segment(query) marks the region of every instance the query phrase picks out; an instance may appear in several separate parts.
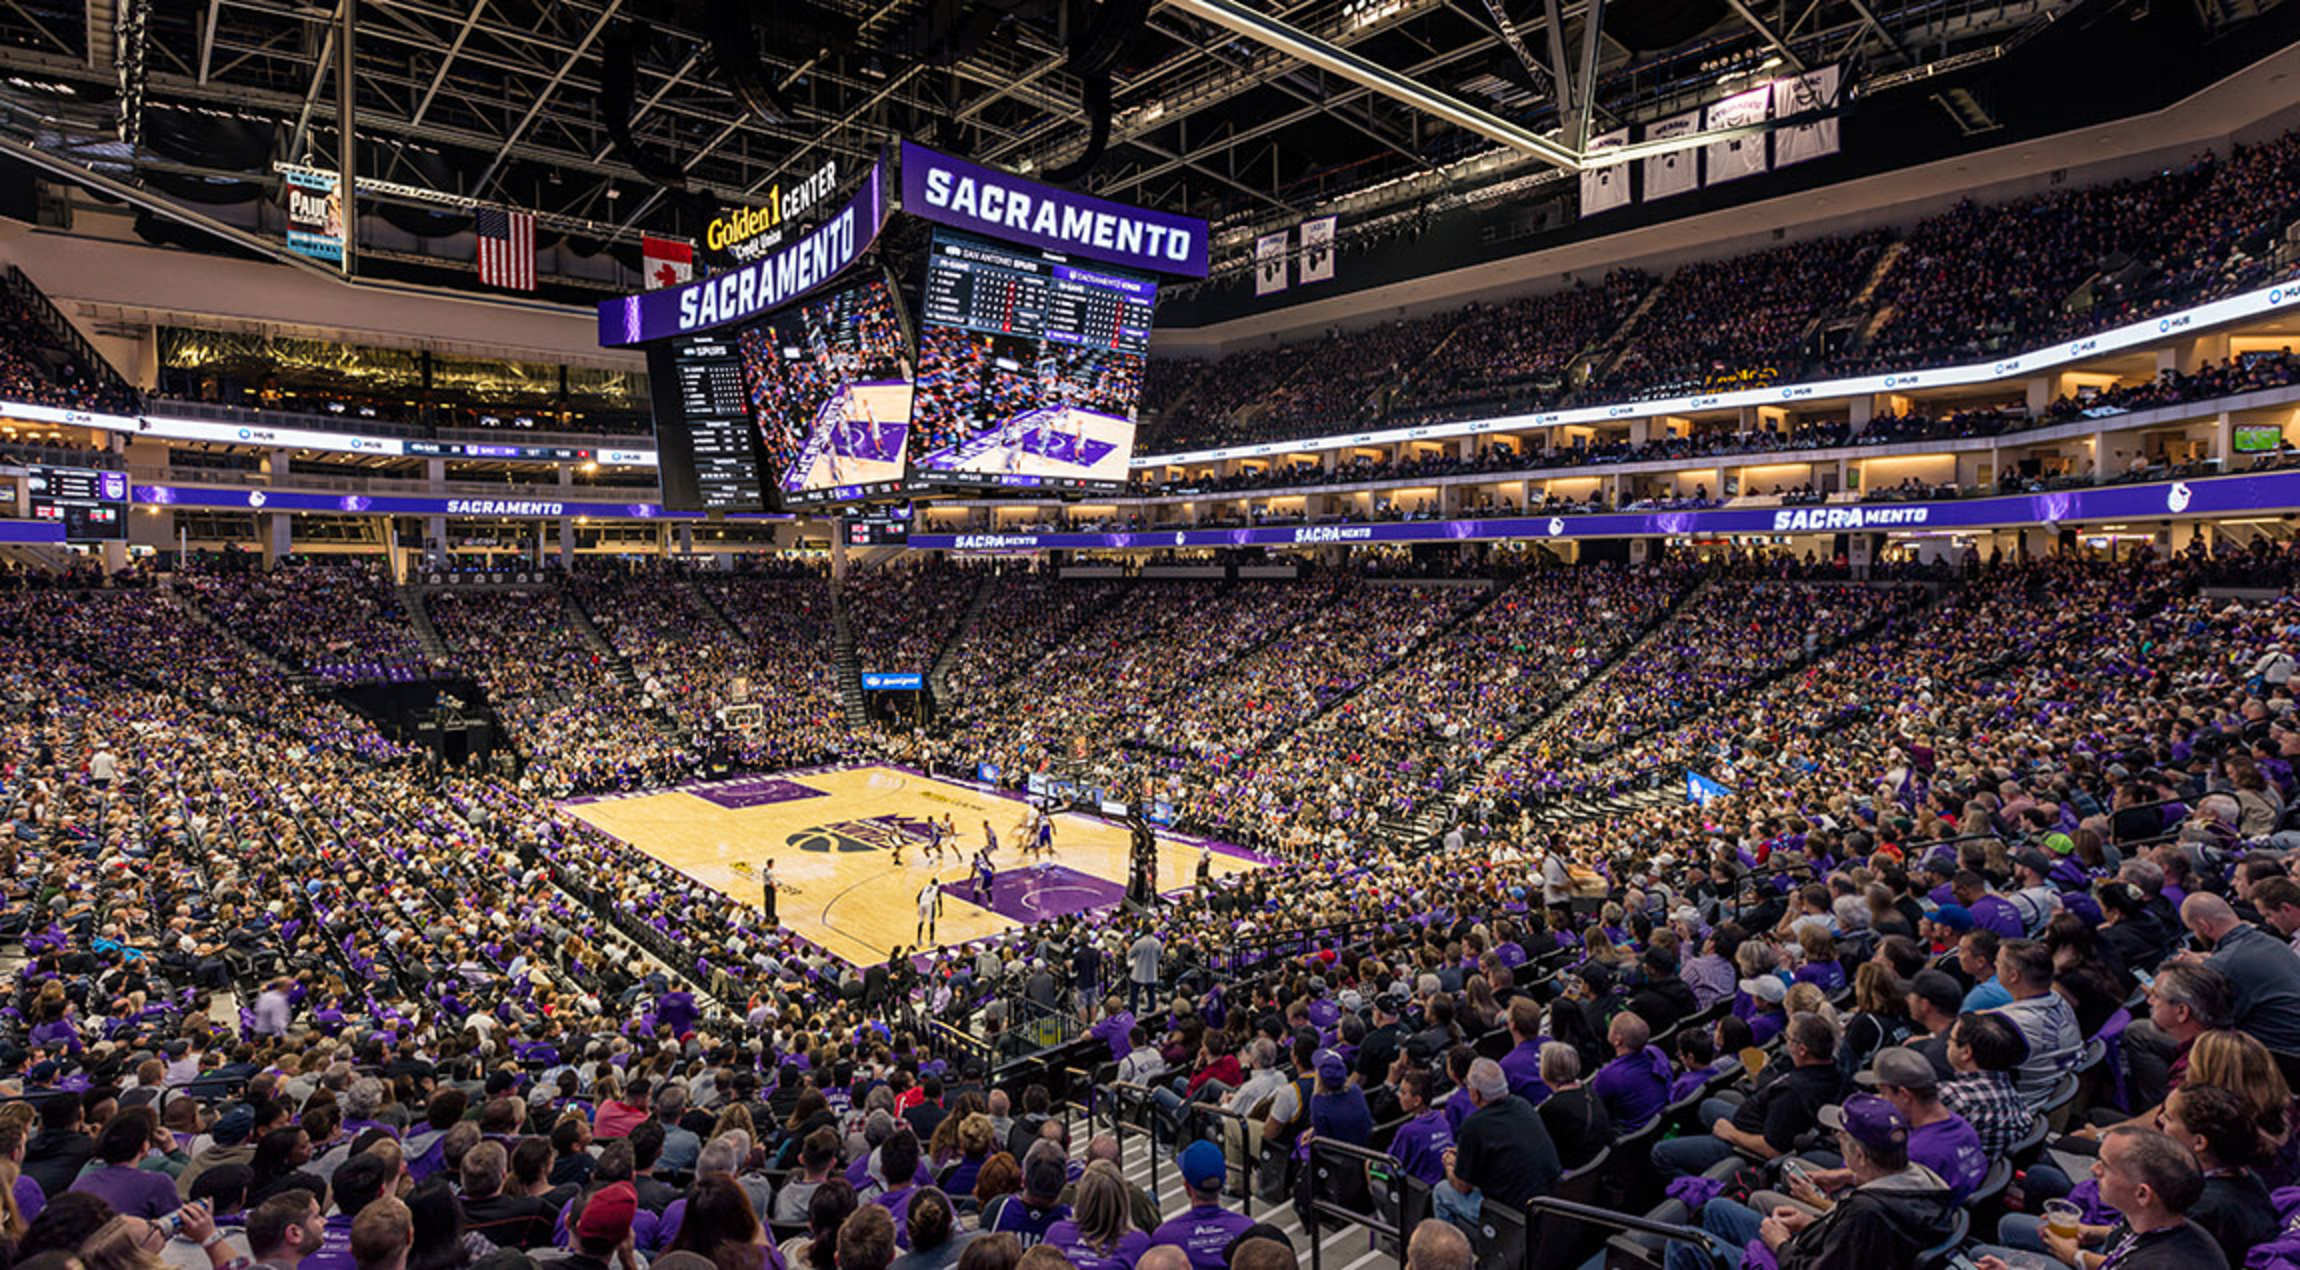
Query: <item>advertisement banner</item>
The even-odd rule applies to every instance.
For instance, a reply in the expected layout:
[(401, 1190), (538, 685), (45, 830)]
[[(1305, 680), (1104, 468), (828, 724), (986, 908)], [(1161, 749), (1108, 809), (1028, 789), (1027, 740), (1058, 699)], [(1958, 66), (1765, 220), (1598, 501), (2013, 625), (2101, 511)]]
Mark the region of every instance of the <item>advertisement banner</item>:
[[(1581, 215), (1585, 217), (1626, 205), (1631, 201), (1630, 164), (1622, 163), (1609, 166), (1583, 170), (1580, 174)], [(1630, 133), (1626, 127), (1591, 137), (1590, 151), (1620, 148), (1628, 143)]]
[(1348, 523), (1324, 525), (1104, 532), (912, 534), (910, 546), (928, 550), (1001, 551), (1334, 545), (1626, 537), (1831, 534), (1860, 531), (1915, 533), (2098, 520), (2241, 514), (2300, 507), (2300, 471), (2280, 472), (2139, 485), (2093, 487), (1932, 503), (1882, 503), (1486, 518), (1469, 520)]
[(828, 216), (813, 232), (753, 262), (703, 280), (603, 301), (597, 305), (598, 339), (602, 347), (619, 347), (693, 333), (748, 319), (789, 304), (826, 285), (861, 258), (883, 226), (886, 210), (880, 166), (874, 165), (864, 174), (860, 188), (839, 211)]
[[(668, 512), (655, 503), (618, 503), (538, 499), (408, 496), (327, 493), (287, 490), (139, 484), (132, 487), (132, 501), (137, 505), (299, 513), (434, 516), (558, 520), (572, 518), (663, 520), (704, 520), (703, 514)], [(723, 518), (732, 521), (780, 522), (794, 519), (789, 514), (727, 513)]]
[[(1773, 118), (1784, 119), (1820, 112), (1834, 112), (1840, 108), (1840, 69), (1833, 65), (1775, 81), (1771, 86)], [(1773, 135), (1773, 165), (1786, 166), (1837, 153), (1840, 148), (1838, 119), (1830, 118), (1778, 129)]]
[[(1644, 159), (1643, 196), (1647, 201), (1690, 192), (1700, 185), (1698, 149), (1689, 147)], [(1644, 139), (1649, 142), (1668, 141), (1693, 135), (1699, 128), (1700, 110), (1694, 110), (1655, 122), (1647, 127)]]
[(286, 221), (286, 244), (289, 249), (326, 263), (341, 265), (343, 254), (346, 218), (338, 173), (307, 169), (288, 169), (283, 175)]
[[(1710, 143), (1705, 147), (1707, 182), (1712, 185), (1761, 173), (1767, 170), (1767, 138), (1763, 133)], [(1771, 90), (1760, 86), (1708, 106), (1704, 131), (1716, 131), (1764, 124), (1771, 99)]]
[(1303, 284), (1333, 280), (1335, 276), (1335, 247), (1337, 218), (1331, 215), (1302, 222), (1299, 227), (1300, 259), (1298, 265), (1298, 280)]
[(1286, 230), (1257, 237), (1255, 248), (1255, 291), (1257, 296), (1281, 292), (1288, 287), (1288, 258), (1290, 235)]
[(1204, 220), (1127, 205), (1047, 185), (984, 167), (904, 140), (900, 152), (902, 210), (915, 216), (992, 237), (1154, 272), (1203, 277), (1208, 273), (1208, 226)]

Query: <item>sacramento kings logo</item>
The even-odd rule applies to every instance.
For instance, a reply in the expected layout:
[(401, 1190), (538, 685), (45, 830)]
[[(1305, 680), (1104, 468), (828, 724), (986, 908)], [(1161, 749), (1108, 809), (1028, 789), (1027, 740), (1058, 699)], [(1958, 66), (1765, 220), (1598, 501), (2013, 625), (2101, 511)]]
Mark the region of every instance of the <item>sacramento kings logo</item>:
[(851, 853), (892, 849), (898, 842), (924, 842), (932, 836), (930, 822), (900, 815), (886, 815), (864, 819), (841, 821), (802, 830), (789, 835), (785, 844), (804, 852), (825, 853)]

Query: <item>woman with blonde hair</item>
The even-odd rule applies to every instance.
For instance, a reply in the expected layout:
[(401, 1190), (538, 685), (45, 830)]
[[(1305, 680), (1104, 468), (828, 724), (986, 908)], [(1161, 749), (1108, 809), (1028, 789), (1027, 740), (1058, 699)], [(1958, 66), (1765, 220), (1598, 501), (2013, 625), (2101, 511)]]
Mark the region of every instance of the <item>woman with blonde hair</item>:
[(1836, 1010), (1820, 987), (1808, 982), (1793, 984), (1787, 992), (1784, 1002), (1784, 1009), (1788, 1016), (1793, 1017), (1799, 1013), (1814, 1013), (1824, 1018), (1835, 1028), (1842, 1030), (1842, 1022)]
[(2262, 1136), (2261, 1159), (2273, 1160), (2281, 1156), (2292, 1139), (2293, 1094), (2273, 1055), (2257, 1038), (2239, 1031), (2218, 1029), (2202, 1032), (2191, 1045), (2184, 1085), (2213, 1085), (2232, 1091), (2246, 1100)]
[[(993, 1122), (982, 1111), (974, 1111), (961, 1116), (954, 1115), (945, 1119), (959, 1121), (954, 1131), (955, 1155), (939, 1171), (936, 1184), (953, 1196), (971, 1193), (996, 1144)], [(936, 1138), (941, 1136), (939, 1126)]]
[(1127, 1186), (1117, 1166), (1105, 1160), (1090, 1164), (1079, 1181), (1071, 1215), (1053, 1224), (1046, 1232), (1043, 1245), (1062, 1252), (1077, 1270), (1129, 1270), (1149, 1247), (1150, 1237), (1132, 1226)]

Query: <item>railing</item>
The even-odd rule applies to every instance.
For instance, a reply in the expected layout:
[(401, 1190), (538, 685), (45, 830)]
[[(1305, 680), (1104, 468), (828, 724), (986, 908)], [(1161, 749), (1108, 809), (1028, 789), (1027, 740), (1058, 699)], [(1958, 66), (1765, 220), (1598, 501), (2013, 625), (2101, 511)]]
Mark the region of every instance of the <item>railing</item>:
[(617, 433), (573, 433), (520, 428), (486, 429), (429, 426), (416, 422), (399, 422), (358, 416), (265, 409), (153, 396), (144, 405), (148, 415), (404, 439), (432, 439), (503, 445), (509, 436), (529, 444), (613, 448), (652, 437), (645, 431)]
[(575, 500), (660, 502), (659, 485), (517, 484), (495, 482), (446, 480), (435, 482), (420, 478), (364, 477), (324, 474), (272, 474), (242, 469), (138, 465), (128, 468), (132, 481), (147, 483), (268, 488), (366, 493), (445, 494), (558, 501)]

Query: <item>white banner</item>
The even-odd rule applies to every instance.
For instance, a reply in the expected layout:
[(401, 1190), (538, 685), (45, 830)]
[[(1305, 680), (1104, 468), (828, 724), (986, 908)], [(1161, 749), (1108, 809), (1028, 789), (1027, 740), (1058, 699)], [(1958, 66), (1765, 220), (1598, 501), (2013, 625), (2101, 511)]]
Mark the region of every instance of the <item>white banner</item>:
[[(1711, 185), (1762, 173), (1767, 170), (1767, 137), (1761, 133), (1712, 143), (1705, 147), (1707, 183)], [(1704, 132), (1764, 124), (1772, 95), (1768, 87), (1758, 87), (1707, 106)]]
[[(1631, 200), (1630, 179), (1630, 164), (1623, 163), (1604, 167), (1585, 170), (1580, 174), (1581, 203), (1579, 212), (1585, 217), (1628, 204)], [(1588, 144), (1591, 151), (1618, 148), (1628, 143), (1629, 129), (1624, 129), (1593, 136)]]
[[(1648, 201), (1689, 192), (1700, 186), (1698, 147), (1689, 147), (1646, 159), (1644, 163), (1643, 198)], [(1700, 111), (1696, 110), (1657, 121), (1646, 128), (1645, 141), (1667, 141), (1689, 136), (1698, 131)]]
[[(1775, 81), (1771, 86), (1773, 115), (1777, 120), (1820, 111), (1836, 111), (1840, 106), (1840, 69), (1834, 65)], [(1816, 122), (1779, 129), (1774, 134), (1774, 166), (1785, 166), (1839, 152), (1839, 121), (1833, 117)]]
[(1301, 222), (1299, 229), (1300, 258), (1297, 267), (1297, 281), (1302, 284), (1332, 280), (1335, 275), (1335, 253), (1336, 217), (1330, 215)]
[(1288, 259), (1291, 231), (1279, 231), (1261, 236), (1256, 240), (1255, 255), (1256, 266), (1255, 292), (1258, 297), (1284, 291), (1288, 285)]

